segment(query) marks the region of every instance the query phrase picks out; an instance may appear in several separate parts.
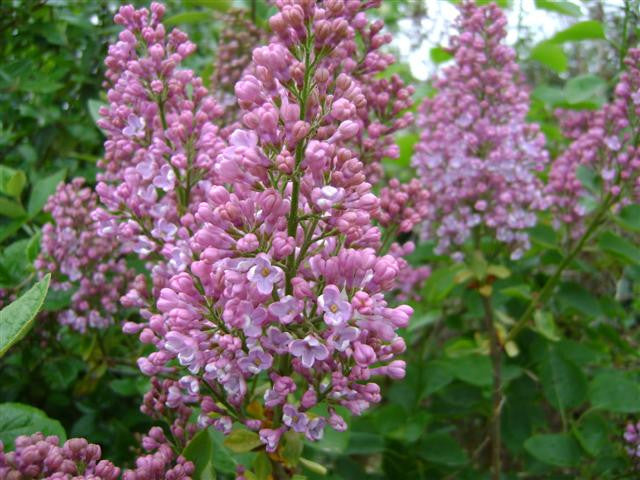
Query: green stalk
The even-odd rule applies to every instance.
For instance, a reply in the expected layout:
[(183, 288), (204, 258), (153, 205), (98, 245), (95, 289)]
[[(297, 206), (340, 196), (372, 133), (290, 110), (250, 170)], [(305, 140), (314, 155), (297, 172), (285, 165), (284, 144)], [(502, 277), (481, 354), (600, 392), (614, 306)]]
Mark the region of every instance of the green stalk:
[(615, 198), (610, 193), (597, 211), (582, 237), (556, 269), (554, 273), (547, 281), (540, 292), (537, 298), (532, 298), (527, 308), (510, 331), (505, 339), (504, 344), (515, 339), (515, 338), (526, 325), (536, 310), (545, 304), (560, 279), (563, 272), (582, 250), (586, 243), (601, 224), (610, 207), (614, 202)]

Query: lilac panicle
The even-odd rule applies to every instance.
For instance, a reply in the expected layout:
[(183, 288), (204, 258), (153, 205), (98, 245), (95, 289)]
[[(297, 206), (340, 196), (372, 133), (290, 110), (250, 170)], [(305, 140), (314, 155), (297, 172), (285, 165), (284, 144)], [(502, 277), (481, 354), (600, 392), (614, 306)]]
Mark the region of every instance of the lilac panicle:
[(68, 184), (61, 183), (45, 205), (44, 211), (51, 214), (53, 222), (44, 225), (42, 231), (41, 253), (35, 262), (35, 268), (42, 275), (52, 272), (52, 289), (61, 291), (74, 290), (70, 308), (61, 312), (58, 316), (59, 321), (82, 333), (88, 328), (104, 328), (113, 323), (115, 314), (118, 310), (120, 297), (126, 292), (134, 278), (134, 273), (126, 264), (118, 241), (112, 236), (99, 236), (98, 226), (90, 217), (91, 212), (97, 207), (98, 197), (89, 187), (85, 187), (83, 178), (77, 178)]
[[(630, 49), (625, 60), (627, 70), (622, 73), (614, 92), (613, 99), (599, 110), (584, 112), (559, 112), (561, 126), (566, 136), (574, 141), (552, 164), (547, 189), (553, 200), (553, 211), (557, 225), (566, 225), (572, 238), (580, 236), (585, 228), (584, 219), (591, 211), (589, 204), (596, 205), (609, 201), (609, 206), (617, 202), (621, 204), (640, 200), (640, 152), (638, 148), (638, 129), (637, 120), (640, 113), (640, 49)], [(589, 191), (579, 178), (580, 166), (590, 170), (596, 179), (597, 191)]]
[[(130, 332), (139, 331), (141, 340), (154, 346), (156, 351), (138, 361), (146, 375), (165, 373), (181, 377), (180, 381), (155, 379), (153, 392), (145, 400), (145, 408), (189, 412), (193, 405), (200, 405), (199, 427), (211, 425), (226, 434), (237, 421), (258, 432), (268, 452), (276, 450), (282, 434), (290, 428), (312, 440), (321, 439), (326, 423), (343, 430), (344, 422), (332, 407), (341, 405), (357, 415), (380, 400), (380, 388), (371, 378), (377, 374), (401, 379), (405, 362), (393, 359), (406, 348), (396, 330), (409, 324), (410, 306), (390, 307), (383, 296), (394, 288), (403, 263), (393, 255), (380, 255), (381, 233), (373, 224), (381, 203), (372, 192), (363, 160), (378, 146), (362, 143), (365, 128), (369, 128), (369, 108), (381, 108), (380, 103), (367, 104), (368, 88), (386, 88), (372, 78), (390, 63), (375, 50), (387, 40), (372, 33), (364, 43), (356, 37), (380, 28), (368, 27), (365, 11), (380, 2), (277, 0), (277, 12), (269, 21), (274, 34), (270, 44), (253, 49), (252, 63), (235, 87), (243, 125), (228, 136), (228, 145), (213, 159), (211, 183), (201, 193), (181, 242), (194, 259), (167, 279), (145, 324), (126, 326)], [(401, 100), (388, 115), (392, 117), (408, 105), (407, 90), (397, 87)], [(320, 402), (332, 408), (327, 419), (310, 409)], [(182, 244), (166, 242), (161, 252), (184, 248)], [(257, 402), (265, 408), (261, 416), (246, 407)], [(412, 223), (415, 217), (408, 209), (399, 222)], [(365, 57), (364, 68), (352, 60)], [(263, 389), (254, 388), (255, 383), (267, 382)], [(144, 118), (147, 126), (158, 120)], [(394, 119), (390, 128), (401, 126)]]
[(458, 35), (451, 37), (450, 51), (454, 56), (454, 64), (446, 68), (433, 84), (439, 92), (432, 98), (427, 98), (421, 106), (418, 123), (422, 131), (413, 162), (431, 196), (430, 213), (424, 229), (425, 236), (437, 239), (437, 252), (457, 251), (468, 240), (473, 230), (479, 228), (487, 229), (500, 241), (512, 247), (512, 258), (517, 258), (530, 246), (526, 229), (536, 224), (536, 212), (549, 206), (536, 172), (543, 169), (548, 160), (544, 138), (536, 124), (526, 124), (529, 96), (512, 49), (504, 44), (506, 33), (506, 16), (495, 4), (480, 7), (466, 0), (461, 5), (457, 23)]
[(626, 444), (626, 450), (630, 457), (636, 462), (640, 457), (640, 422), (634, 423), (628, 423), (625, 428), (623, 436), (624, 443)]

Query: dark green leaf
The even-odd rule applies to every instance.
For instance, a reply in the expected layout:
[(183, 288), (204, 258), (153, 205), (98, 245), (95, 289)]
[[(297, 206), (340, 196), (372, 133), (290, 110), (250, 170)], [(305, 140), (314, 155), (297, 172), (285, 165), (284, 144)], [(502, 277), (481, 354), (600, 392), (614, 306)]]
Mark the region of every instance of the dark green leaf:
[(534, 457), (540, 461), (547, 464), (562, 467), (569, 467), (577, 465), (581, 459), (581, 452), (580, 447), (573, 437), (567, 434), (539, 434), (531, 437), (525, 441), (524, 446), (527, 451)]
[(563, 356), (557, 347), (546, 344), (546, 354), (539, 367), (540, 378), (545, 396), (552, 406), (559, 410), (563, 410), (579, 406), (585, 400), (587, 393), (587, 382), (583, 372), (578, 366)]
[(591, 402), (594, 407), (618, 413), (634, 413), (640, 411), (640, 385), (636, 381), (629, 378), (624, 372), (618, 371), (602, 372), (597, 375), (590, 384), (589, 393), (589, 397)]
[(46, 296), (50, 281), (50, 274), (47, 274), (44, 278), (33, 286), (30, 290), (13, 302), (5, 307), (0, 312), (0, 358), (4, 355), (8, 349), (26, 335), (43, 303)]
[(44, 412), (31, 406), (15, 403), (4, 403), (0, 405), (0, 440), (4, 443), (5, 451), (13, 450), (14, 442), (15, 438), (21, 435), (31, 435), (35, 433), (40, 432), (46, 435), (57, 435), (62, 444), (66, 439), (65, 430), (58, 421), (48, 418)]
[(628, 230), (636, 232), (640, 232), (640, 204), (630, 204), (632, 205), (627, 205), (621, 209), (619, 213), (615, 218), (618, 223), (623, 227)]
[(467, 463), (467, 456), (463, 449), (458, 444), (448, 433), (434, 433), (424, 437), (420, 443), (418, 455), (426, 460), (437, 464), (455, 467), (463, 465)]
[(447, 364), (450, 370), (455, 377), (464, 382), (479, 387), (483, 387), (492, 385), (492, 372), (491, 363), (487, 355), (471, 354), (447, 360)]
[(371, 454), (383, 451), (384, 449), (384, 440), (380, 435), (372, 433), (358, 432), (351, 432), (347, 449), (345, 453), (349, 455), (354, 454)]
[(449, 363), (446, 361), (436, 360), (427, 363), (423, 369), (423, 380), (424, 388), (421, 395), (422, 398), (427, 397), (445, 387), (452, 381), (454, 377), (451, 371)]
[(600, 415), (596, 413), (591, 413), (584, 416), (580, 421), (579, 425), (574, 432), (576, 438), (585, 451), (592, 456), (597, 456), (600, 452), (608, 443), (609, 427), (609, 423)]
[(193, 462), (195, 466), (194, 478), (204, 480), (211, 480), (215, 479), (215, 471), (212, 464), (213, 446), (208, 430), (200, 430), (191, 440), (182, 453), (185, 458)]

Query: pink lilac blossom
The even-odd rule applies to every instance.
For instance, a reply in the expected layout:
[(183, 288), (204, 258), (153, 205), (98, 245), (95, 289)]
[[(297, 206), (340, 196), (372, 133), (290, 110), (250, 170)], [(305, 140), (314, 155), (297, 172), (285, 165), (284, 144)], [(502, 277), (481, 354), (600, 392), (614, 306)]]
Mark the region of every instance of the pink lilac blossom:
[(217, 156), (226, 145), (219, 135), (215, 121), (222, 113), (222, 109), (204, 87), (201, 79), (190, 70), (179, 67), (181, 62), (195, 51), (195, 45), (189, 41), (185, 33), (175, 29), (168, 33), (161, 22), (165, 7), (153, 2), (149, 10), (144, 8), (136, 10), (131, 6), (121, 7), (114, 20), (124, 27), (115, 44), (111, 45), (105, 62), (109, 104), (100, 109), (101, 118), (98, 123), (107, 136), (104, 159), (98, 165), (104, 170), (98, 174), (97, 190), (102, 206), (92, 213), (102, 235), (117, 238), (123, 249), (147, 260), (147, 267), (151, 274), (151, 286), (146, 285), (144, 277), (137, 278), (134, 286), (122, 299), (124, 306), (140, 308), (143, 317), (148, 320), (155, 309), (154, 300), (172, 276), (186, 269), (193, 257), (188, 243), (198, 203), (207, 199), (207, 192), (217, 180), (213, 167)]
[(120, 297), (126, 292), (136, 274), (127, 266), (117, 241), (113, 236), (99, 236), (98, 225), (90, 219), (90, 214), (98, 205), (98, 197), (89, 187), (85, 187), (83, 178), (77, 178), (68, 184), (60, 184), (43, 209), (51, 214), (53, 222), (44, 225), (42, 231), (41, 252), (34, 265), (41, 276), (48, 272), (52, 273), (51, 289), (63, 291), (73, 290), (70, 308), (61, 312), (58, 316), (60, 322), (82, 333), (88, 328), (104, 328), (114, 322), (114, 316), (118, 310)]
[[(607, 199), (612, 204), (618, 202), (623, 204), (640, 198), (640, 152), (637, 145), (638, 119), (640, 112), (640, 49), (630, 49), (625, 60), (626, 71), (622, 73), (614, 92), (613, 99), (599, 110), (569, 114), (560, 111), (561, 125), (566, 136), (574, 141), (553, 163), (549, 176), (547, 191), (553, 198), (553, 210), (557, 226), (566, 225), (572, 238), (579, 237), (585, 230), (584, 219), (591, 211), (590, 205), (599, 205)], [(592, 173), (595, 179), (592, 190), (583, 184), (579, 177), (581, 168)]]
[(30, 436), (20, 436), (15, 439), (15, 451), (4, 453), (2, 442), (0, 442), (0, 478), (7, 480), (36, 479), (67, 480), (75, 479), (98, 480), (117, 480), (120, 476), (120, 470), (107, 460), (101, 460), (101, 448), (97, 445), (88, 443), (85, 439), (79, 438), (70, 439), (60, 446), (58, 437), (52, 436), (45, 437), (41, 432)]
[(20, 436), (16, 438), (14, 451), (4, 453), (2, 442), (0, 442), (0, 477), (4, 480), (39, 479), (62, 480), (148, 480), (191, 480), (190, 476), (194, 471), (194, 463), (186, 461), (182, 456), (176, 456), (161, 428), (154, 426), (142, 440), (142, 447), (150, 453), (137, 457), (134, 469), (125, 470), (121, 477), (121, 469), (106, 460), (101, 460), (101, 448), (97, 445), (88, 443), (84, 438), (75, 438), (68, 440), (60, 447), (59, 437), (53, 436), (45, 437), (41, 432), (29, 436)]
[[(395, 286), (402, 263), (392, 255), (380, 255), (380, 231), (371, 223), (380, 205), (368, 182), (363, 163), (352, 146), (364, 125), (358, 109), (366, 111), (366, 98), (358, 81), (349, 74), (348, 64), (358, 46), (357, 35), (367, 27), (365, 11), (380, 2), (280, 0), (275, 3), (278, 11), (269, 21), (275, 36), (270, 44), (253, 50), (253, 66), (235, 87), (244, 127), (233, 132), (213, 163), (214, 181), (202, 194), (200, 203), (195, 207), (186, 246), (194, 260), (169, 278), (157, 297), (156, 309), (143, 325), (128, 324), (124, 329), (140, 333), (141, 340), (154, 346), (156, 351), (138, 361), (144, 374), (186, 374), (189, 380), (155, 380), (153, 391), (145, 401), (145, 410), (181, 408), (188, 419), (189, 404), (200, 405), (199, 427), (212, 425), (227, 435), (236, 421), (257, 432), (268, 451), (276, 450), (282, 434), (290, 428), (312, 440), (321, 439), (327, 419), (310, 409), (320, 403), (329, 407), (328, 424), (344, 430), (344, 423), (332, 406), (344, 406), (356, 415), (380, 400), (380, 388), (371, 378), (377, 374), (401, 379), (405, 363), (394, 359), (406, 346), (395, 330), (407, 326), (412, 309), (405, 305), (392, 308), (383, 296)], [(255, 401), (265, 405), (264, 415), (249, 414), (247, 406)]]
[(479, 7), (472, 2), (464, 1), (456, 25), (459, 33), (451, 38), (449, 51), (454, 55), (455, 64), (445, 68), (433, 83), (438, 92), (433, 98), (427, 98), (420, 107), (418, 125), (423, 130), (412, 161), (431, 196), (430, 215), (424, 227), (424, 236), (437, 239), (437, 253), (453, 252), (460, 256), (463, 245), (478, 228), (487, 229), (499, 241), (512, 247), (512, 258), (518, 258), (530, 246), (526, 229), (536, 224), (536, 212), (549, 206), (536, 172), (543, 170), (549, 156), (544, 148), (545, 140), (537, 125), (525, 123), (530, 98), (512, 49), (503, 43), (506, 36), (506, 16), (495, 4)]

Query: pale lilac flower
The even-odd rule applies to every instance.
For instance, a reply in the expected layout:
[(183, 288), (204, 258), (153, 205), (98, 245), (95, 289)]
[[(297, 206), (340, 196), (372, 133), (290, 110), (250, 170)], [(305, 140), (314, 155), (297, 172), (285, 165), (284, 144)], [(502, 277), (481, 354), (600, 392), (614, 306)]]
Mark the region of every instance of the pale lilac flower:
[(268, 369), (272, 366), (273, 361), (273, 357), (269, 354), (259, 349), (254, 349), (249, 352), (249, 354), (238, 361), (238, 364), (243, 371), (253, 374), (255, 374)]
[(274, 284), (279, 281), (282, 275), (282, 271), (277, 267), (272, 266), (267, 255), (261, 253), (256, 256), (254, 264), (249, 270), (247, 274), (247, 278), (256, 285), (259, 292), (265, 295), (269, 294), (272, 292)]
[(358, 328), (351, 326), (345, 326), (341, 327), (337, 327), (335, 331), (331, 335), (328, 339), (328, 344), (332, 345), (337, 351), (343, 352), (350, 347), (351, 343), (357, 338), (358, 338), (359, 332)]
[(329, 355), (327, 348), (316, 338), (308, 334), (304, 339), (299, 340), (295, 340), (290, 344), (289, 349), (290, 353), (296, 357), (301, 357), (302, 365), (307, 368), (311, 368), (316, 360), (325, 360)]
[(316, 188), (312, 191), (311, 198), (320, 210), (325, 211), (329, 210), (339, 203), (344, 198), (345, 192), (344, 188), (337, 188), (331, 185), (327, 185), (320, 188)]
[(127, 126), (121, 131), (125, 136), (132, 137), (140, 137), (144, 136), (145, 132), (145, 120), (143, 117), (139, 117), (133, 114), (129, 114), (127, 121)]
[(326, 421), (324, 417), (316, 417), (309, 421), (306, 433), (307, 438), (312, 441), (316, 441), (322, 439), (324, 432), (324, 428), (326, 424)]
[(331, 326), (336, 326), (346, 324), (351, 318), (353, 309), (350, 303), (342, 297), (341, 293), (335, 285), (329, 285), (324, 288), (322, 295), (318, 297), (318, 305), (320, 310), (324, 312), (324, 319), (327, 324)]
[(192, 373), (196, 373), (201, 367), (201, 361), (197, 343), (194, 339), (175, 331), (170, 331), (165, 337), (165, 348), (169, 351), (176, 354), (181, 365), (188, 367)]
[(298, 411), (294, 406), (290, 404), (286, 404), (283, 408), (283, 412), (282, 419), (284, 424), (290, 427), (295, 431), (299, 433), (302, 433), (306, 431), (309, 420), (306, 414)]

